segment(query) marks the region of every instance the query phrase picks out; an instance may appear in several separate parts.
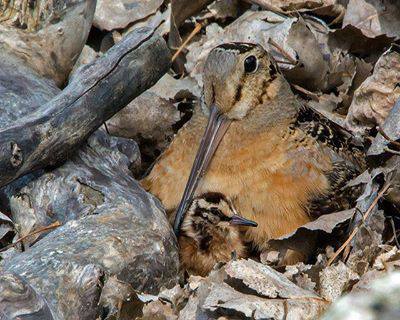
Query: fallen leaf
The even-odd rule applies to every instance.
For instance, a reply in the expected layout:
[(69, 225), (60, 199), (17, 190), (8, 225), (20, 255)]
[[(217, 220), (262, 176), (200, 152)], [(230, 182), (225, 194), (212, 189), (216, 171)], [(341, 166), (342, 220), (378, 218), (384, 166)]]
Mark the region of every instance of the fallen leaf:
[[(201, 77), (205, 60), (209, 52), (218, 45), (227, 42), (246, 42), (257, 43), (268, 49), (274, 49), (267, 41), (271, 38), (293, 57), (295, 57), (295, 52), (287, 44), (286, 38), (288, 37), (291, 26), (298, 19), (285, 17), (268, 11), (247, 11), (224, 29), (214, 22), (206, 27), (206, 35), (202, 37), (200, 41), (191, 43), (188, 47), (189, 52), (186, 57), (187, 61), (185, 66), (191, 77), (195, 79), (201, 88), (202, 84)], [(272, 53), (282, 60), (282, 55), (274, 50)]]
[(264, 319), (316, 319), (326, 307), (326, 303), (322, 300), (294, 299), (264, 299), (257, 296), (247, 294), (236, 291), (228, 285), (224, 283), (222, 284), (212, 284), (210, 292), (205, 301), (203, 307), (206, 311), (210, 312), (215, 316), (219, 316), (223, 315), (237, 317), (235, 318)]
[(386, 270), (387, 263), (390, 262), (397, 260), (400, 260), (400, 252), (397, 247), (392, 247), (390, 250), (381, 254), (376, 258), (374, 263), (372, 267), (378, 270)]
[(377, 280), (373, 281), (370, 289), (366, 292), (357, 292), (349, 294), (335, 302), (323, 317), (320, 318), (323, 320), (354, 320), (377, 319), (397, 319), (400, 312), (400, 310), (398, 302), (400, 298), (400, 272), (393, 272)]
[(390, 37), (400, 38), (400, 8), (396, 2), (391, 0), (350, 0), (347, 6), (347, 9), (343, 21), (343, 28), (347, 25), (352, 25), (360, 30), (368, 37), (374, 38), (380, 35), (386, 35)]
[(320, 278), (319, 291), (322, 297), (329, 301), (333, 301), (337, 299), (343, 293), (351, 289), (355, 282), (359, 281), (359, 276), (341, 261), (340, 260), (337, 264), (329, 266), (323, 269), (320, 273)]
[(319, 218), (304, 225), (300, 227), (290, 234), (268, 241), (272, 248), (288, 248), (297, 251), (301, 252), (306, 251), (305, 253), (307, 254), (310, 247), (306, 242), (316, 238), (320, 234), (325, 235), (330, 234), (337, 228), (344, 223), (350, 220), (354, 213), (354, 209), (351, 209), (320, 216)]
[(396, 47), (385, 52), (378, 61), (374, 68), (373, 74), (365, 80), (355, 92), (353, 100), (350, 106), (346, 121), (350, 127), (354, 129), (357, 125), (364, 126), (383, 125), (384, 121), (397, 100), (400, 96), (400, 88), (398, 85), (400, 82), (400, 54)]
[(135, 0), (98, 0), (97, 3), (95, 14), (93, 22), (94, 26), (102, 30), (106, 30), (110, 31), (116, 29), (124, 28), (129, 25), (129, 24), (142, 19), (156, 12), (163, 2), (163, 0), (149, 0), (145, 1)]
[(297, 286), (290, 281), (282, 274), (276, 271), (270, 267), (256, 262), (252, 260), (247, 260), (241, 259), (237, 261), (232, 261), (226, 265), (225, 270), (226, 274), (230, 277), (225, 281), (235, 287), (238, 285), (232, 285), (232, 283), (238, 284), (237, 280), (240, 280), (247, 288), (251, 289), (259, 295), (269, 298), (274, 298), (296, 299), (307, 298), (320, 299), (317, 295), (311, 291), (307, 291)]

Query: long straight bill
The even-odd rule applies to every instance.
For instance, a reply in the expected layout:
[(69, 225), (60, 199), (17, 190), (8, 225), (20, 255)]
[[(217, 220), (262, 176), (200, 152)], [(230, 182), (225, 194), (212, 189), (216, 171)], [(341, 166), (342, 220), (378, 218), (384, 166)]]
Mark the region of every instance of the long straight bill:
[(196, 155), (192, 169), (181, 200), (176, 213), (174, 224), (174, 231), (177, 236), (179, 235), (180, 229), (184, 216), (193, 197), (199, 182), (204, 175), (221, 140), (228, 128), (231, 121), (219, 112), (217, 105), (212, 105), (211, 108), (207, 126)]

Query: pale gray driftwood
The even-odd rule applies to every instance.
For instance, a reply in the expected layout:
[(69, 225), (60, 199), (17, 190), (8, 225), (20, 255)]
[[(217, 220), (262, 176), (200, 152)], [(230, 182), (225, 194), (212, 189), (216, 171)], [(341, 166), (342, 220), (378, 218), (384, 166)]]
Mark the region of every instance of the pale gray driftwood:
[(66, 159), (79, 146), (104, 122), (125, 106), (134, 98), (151, 86), (167, 71), (170, 65), (170, 53), (163, 39), (153, 34), (153, 30), (142, 28), (130, 34), (110, 50), (106, 55), (79, 69), (72, 78), (70, 84), (58, 95), (34, 112), (0, 129), (0, 187), (19, 177), (36, 169), (58, 164)]
[[(31, 230), (58, 220), (64, 224), (41, 239), (36, 244), (28, 247), (37, 237), (29, 238), (25, 243), (26, 249), (25, 253), (17, 253), (3, 262), (3, 270), (24, 278), (43, 298), (55, 319), (94, 319), (95, 315), (108, 313), (98, 301), (105, 281), (112, 276), (136, 290), (155, 293), (163, 286), (173, 285), (176, 281), (179, 260), (176, 241), (161, 205), (158, 200), (142, 190), (130, 174), (128, 167), (135, 158), (133, 151), (136, 145), (128, 144), (127, 141), (109, 137), (104, 131), (97, 131), (73, 158), (60, 167), (30, 182), (11, 199), (12, 218), (21, 226), (21, 231), (24, 235)], [(7, 292), (0, 292), (0, 300), (7, 301)]]

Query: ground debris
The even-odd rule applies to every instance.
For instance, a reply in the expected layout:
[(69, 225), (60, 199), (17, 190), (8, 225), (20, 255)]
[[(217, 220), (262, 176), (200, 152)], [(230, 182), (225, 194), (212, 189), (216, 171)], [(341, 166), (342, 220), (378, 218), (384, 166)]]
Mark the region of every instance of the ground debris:
[[(76, 152), (60, 163), (43, 166), (0, 189), (0, 316), (19, 317), (35, 315), (41, 319), (158, 319), (162, 320), (211, 319), (400, 319), (398, 303), (400, 289), (400, 159), (400, 6), (393, 0), (120, 0), (103, 0), (93, 1), (39, 1), (17, 0), (0, 4), (0, 33), (6, 46), (16, 54), (7, 60), (7, 50), (0, 51), (0, 124), (7, 129), (59, 94), (62, 86), (74, 84), (74, 78), (97, 61), (108, 63), (115, 44), (119, 45), (134, 32), (142, 33), (146, 26), (169, 43), (171, 68), (158, 82), (133, 100), (123, 100), (125, 108), (104, 118), (100, 128), (92, 130)], [(362, 173), (342, 187), (359, 187), (362, 193), (349, 209), (324, 215), (277, 239), (271, 239), (261, 252), (250, 246), (248, 259), (238, 259), (232, 253), (232, 260), (225, 264), (217, 264), (208, 276), (202, 277), (179, 272), (176, 240), (157, 199), (143, 191), (135, 179), (141, 178), (168, 146), (178, 131), (202, 104), (202, 75), (205, 59), (212, 48), (225, 42), (244, 42), (257, 43), (269, 51), (301, 103), (343, 132), (347, 140), (357, 142)], [(21, 166), (20, 147), (8, 138), (6, 146), (13, 154), (10, 164), (15, 167)], [(101, 97), (124, 96), (128, 88), (116, 84)], [(299, 254), (302, 261), (288, 265), (285, 259), (289, 253)], [(116, 62), (110, 61), (109, 73), (125, 69)], [(105, 85), (107, 77), (99, 79), (88, 90)], [(14, 86), (9, 85), (10, 77), (17, 73)], [(136, 79), (145, 79), (149, 76), (142, 71)], [(51, 133), (57, 125), (50, 124), (47, 131)], [(135, 79), (128, 86), (140, 86)], [(90, 73), (79, 81), (85, 84)], [(84, 104), (94, 105), (90, 98)], [(57, 223), (57, 228), (45, 229)]]

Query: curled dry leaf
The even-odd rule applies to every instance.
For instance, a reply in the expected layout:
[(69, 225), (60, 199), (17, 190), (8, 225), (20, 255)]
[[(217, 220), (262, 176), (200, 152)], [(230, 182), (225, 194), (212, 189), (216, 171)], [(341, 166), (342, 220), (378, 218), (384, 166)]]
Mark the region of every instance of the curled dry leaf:
[[(316, 319), (327, 307), (328, 303), (311, 290), (301, 288), (290, 281), (282, 274), (269, 267), (252, 260), (241, 259), (236, 261), (231, 261), (220, 269), (212, 271), (207, 278), (190, 276), (188, 283), (183, 289), (178, 286), (170, 290), (165, 290), (145, 308), (146, 316), (153, 315), (155, 310), (164, 310), (169, 317), (170, 310), (174, 310), (179, 319), (192, 319), (228, 317), (259, 319)], [(167, 317), (159, 319), (175, 319)]]
[(400, 87), (398, 86), (400, 82), (400, 54), (396, 47), (385, 52), (378, 61), (374, 68), (373, 74), (365, 80), (355, 92), (353, 100), (350, 106), (346, 121), (351, 128), (357, 130), (357, 125), (365, 126), (382, 125), (392, 107), (400, 96)]
[(115, 136), (133, 139), (139, 144), (140, 149), (145, 166), (150, 164), (169, 144), (175, 132), (184, 122), (178, 109), (173, 103), (185, 99), (196, 99), (200, 94), (200, 90), (195, 81), (188, 77), (181, 79), (174, 79), (171, 75), (166, 74), (151, 88), (129, 103), (127, 106), (106, 122), (109, 133)]
[(347, 25), (352, 25), (361, 30), (364, 35), (373, 38), (381, 35), (385, 35), (389, 37), (400, 38), (400, 8), (398, 5), (397, 1), (387, 0), (350, 0), (347, 6), (347, 9), (343, 21), (343, 28)]
[(164, 1), (162, 0), (149, 0), (145, 1), (135, 0), (98, 0), (97, 2), (95, 14), (93, 23), (98, 29), (110, 31), (116, 29), (125, 28), (129, 24), (142, 19), (150, 15), (154, 14)]
[(227, 283), (231, 284), (235, 287), (240, 287), (238, 280), (243, 283), (243, 285), (252, 290), (258, 295), (270, 298), (299, 299), (306, 298), (318, 299), (319, 297), (314, 293), (303, 289), (297, 286), (290, 281), (282, 274), (276, 271), (270, 267), (256, 262), (253, 260), (246, 260), (242, 259), (237, 261), (232, 261), (225, 266), (225, 271), (228, 276)]
[(204, 302), (203, 309), (211, 313), (214, 317), (219, 316), (235, 316), (241, 318), (245, 317), (251, 319), (316, 319), (320, 315), (327, 305), (323, 300), (293, 299), (263, 299), (257, 296), (247, 294), (236, 291), (226, 283), (220, 284), (213, 284), (209, 294)]
[(372, 158), (378, 162), (382, 163), (382, 160), (387, 160), (387, 157), (382, 157), (388, 150), (388, 148), (392, 148), (396, 149), (390, 141), (396, 141), (400, 139), (400, 99), (398, 99), (395, 104), (390, 111), (388, 116), (385, 121), (383, 125), (380, 126), (380, 130), (368, 150), (367, 155)]
[(291, 26), (287, 40), (287, 45), (291, 47), (296, 53), (298, 63), (295, 67), (285, 72), (285, 76), (293, 83), (299, 84), (308, 89), (318, 91), (324, 88), (324, 83), (329, 67), (328, 62), (321, 52), (320, 46), (312, 32), (303, 21), (300, 20)]
[(387, 266), (389, 262), (397, 261), (400, 260), (400, 253), (398, 248), (396, 247), (391, 247), (388, 251), (381, 253), (375, 260), (375, 261), (372, 267), (378, 270), (382, 270), (387, 269)]
[[(210, 50), (216, 46), (225, 42), (245, 42), (258, 43), (265, 48), (274, 49), (267, 41), (271, 38), (293, 57), (295, 57), (295, 52), (288, 46), (286, 38), (288, 37), (291, 26), (297, 19), (283, 16), (267, 11), (247, 11), (224, 29), (215, 23), (211, 24), (206, 27), (206, 34), (200, 41), (192, 43), (188, 47), (187, 62), (185, 66), (190, 75), (202, 86), (201, 76), (204, 62)], [(281, 54), (276, 52), (271, 52), (281, 59), (284, 59)]]
[(354, 209), (353, 209), (320, 216), (319, 218), (300, 227), (292, 233), (288, 235), (269, 241), (272, 248), (276, 248), (280, 250), (283, 248), (287, 248), (298, 251), (308, 254), (310, 249), (310, 245), (308, 241), (312, 243), (312, 239), (316, 239), (320, 234), (330, 234), (337, 228), (342, 224), (350, 220), (354, 213)]
[[(152, 29), (155, 29), (157, 34), (164, 36), (168, 33), (170, 29), (170, 25), (171, 5), (169, 4), (166, 10), (162, 12), (158, 10), (153, 14), (144, 19), (139, 20), (123, 30), (122, 34), (125, 35), (137, 29), (144, 27), (148, 27)], [(115, 37), (114, 36), (114, 41), (117, 42), (120, 40)]]
[[(172, 0), (171, 3), (170, 30), (168, 40), (168, 45), (172, 51), (176, 51), (182, 44), (182, 40), (181, 36), (179, 32), (179, 28), (183, 23), (186, 19), (199, 12), (206, 6), (212, 2), (212, 0), (199, 0), (195, 1), (189, 0)], [(178, 56), (174, 63), (174, 68), (179, 74), (183, 74), (184, 68), (184, 61), (182, 57)]]
[(205, 300), (202, 308), (214, 314), (224, 315), (228, 316), (233, 314), (237, 316), (245, 316), (250, 318), (259, 319), (271, 318), (276, 319), (290, 319), (294, 316), (304, 319), (312, 319), (317, 317), (326, 308), (326, 302), (313, 292), (300, 288), (290, 281), (283, 275), (269, 267), (256, 262), (252, 260), (242, 260), (229, 262), (224, 268), (227, 277), (223, 283), (213, 283), (210, 288), (210, 291)]

